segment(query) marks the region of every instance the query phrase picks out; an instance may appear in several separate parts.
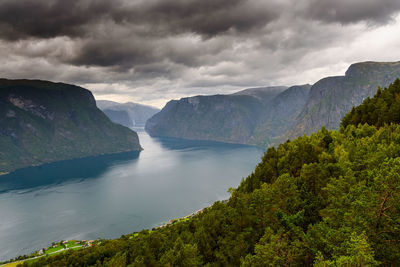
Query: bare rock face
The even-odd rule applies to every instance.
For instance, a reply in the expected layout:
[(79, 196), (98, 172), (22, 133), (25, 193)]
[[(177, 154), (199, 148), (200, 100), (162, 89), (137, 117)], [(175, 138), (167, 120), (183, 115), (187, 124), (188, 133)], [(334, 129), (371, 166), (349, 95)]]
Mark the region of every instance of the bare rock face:
[(9, 102), (13, 104), (14, 106), (31, 113), (44, 119), (48, 119), (50, 120), (54, 119), (54, 113), (50, 112), (47, 111), (45, 106), (34, 103), (33, 101), (29, 99), (25, 99), (22, 97), (11, 94), (8, 98)]
[(353, 106), (357, 106), (366, 98), (374, 95), (378, 87), (386, 87), (400, 76), (400, 62), (363, 62), (351, 65), (344, 76), (331, 77), (323, 78), (312, 86), (308, 85), (285, 87), (271, 87), (246, 89), (231, 95), (199, 96), (170, 101), (160, 112), (149, 119), (146, 125), (146, 129), (152, 136), (165, 136), (192, 139), (211, 140), (256, 145), (267, 147), (306, 134), (310, 134), (324, 126), (329, 129), (337, 129), (342, 118)]
[(96, 106), (95, 101), (90, 91), (80, 87), (66, 84), (31, 80), (12, 80), (0, 79), (0, 173), (12, 171), (19, 168), (55, 161), (96, 155), (129, 151), (141, 149), (137, 134), (128, 128), (112, 123)]
[(201, 140), (205, 140), (266, 146), (270, 145), (280, 139), (281, 135), (286, 132), (293, 120), (298, 115), (306, 100), (310, 85), (290, 87), (268, 87), (247, 89), (230, 95), (196, 96), (170, 101), (162, 110), (147, 121), (146, 130), (151, 136), (162, 136)]
[(329, 129), (337, 129), (343, 116), (354, 106), (360, 105), (365, 98), (373, 96), (376, 92), (379, 86), (386, 87), (400, 76), (400, 62), (364, 62), (351, 65), (344, 76), (330, 77), (324, 78), (320, 80), (312, 86), (308, 100), (297, 118), (295, 123), (286, 136), (291, 139), (306, 134), (310, 134), (318, 130), (323, 126)]

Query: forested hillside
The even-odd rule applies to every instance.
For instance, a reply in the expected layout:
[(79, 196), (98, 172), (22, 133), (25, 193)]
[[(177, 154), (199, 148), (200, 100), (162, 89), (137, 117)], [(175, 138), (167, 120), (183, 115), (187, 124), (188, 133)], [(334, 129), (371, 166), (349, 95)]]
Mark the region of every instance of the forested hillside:
[(89, 90), (73, 85), (36, 80), (14, 80), (0, 79), (0, 173), (10, 172), (20, 168), (68, 159), (98, 155), (124, 152), (142, 149), (139, 143), (138, 136), (135, 132), (123, 126), (112, 123), (103, 112), (97, 108), (93, 95)]
[(106, 241), (95, 247), (38, 260), (32, 266), (95, 266), (197, 266), (201, 265), (216, 266), (375, 266), (400, 266), (400, 126), (397, 119), (387, 116), (397, 104), (400, 85), (399, 79), (387, 89), (379, 90), (374, 98), (365, 100), (363, 104), (347, 115), (340, 131), (329, 131), (324, 128), (309, 137), (305, 136), (269, 149), (263, 157), (261, 162), (250, 176), (243, 180), (239, 187), (231, 190), (232, 195), (227, 202), (218, 202), (193, 218), (151, 231), (143, 231), (138, 234), (124, 236), (119, 239)]
[(400, 95), (399, 97), (400, 80), (396, 78), (396, 81), (392, 84), (385, 90), (379, 88), (374, 98), (367, 98), (361, 105), (357, 107), (353, 107), (351, 111), (343, 118), (342, 122), (342, 126), (345, 127), (351, 124), (355, 125), (368, 123), (367, 124), (376, 126), (377, 127), (381, 127), (385, 124), (393, 123), (400, 124)]

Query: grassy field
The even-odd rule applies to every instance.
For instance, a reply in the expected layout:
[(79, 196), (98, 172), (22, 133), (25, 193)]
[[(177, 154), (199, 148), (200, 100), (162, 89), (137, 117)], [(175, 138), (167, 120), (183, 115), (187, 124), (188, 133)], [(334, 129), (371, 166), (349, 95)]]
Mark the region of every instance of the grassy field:
[(75, 247), (80, 245), (79, 241), (71, 240), (66, 244), (67, 249), (68, 248), (70, 248)]
[(80, 241), (72, 240), (71, 240), (67, 242), (69, 243), (63, 244), (59, 244), (55, 247), (51, 247), (44, 252), (45, 255), (49, 254), (53, 254), (58, 251), (62, 250), (66, 248), (70, 248), (78, 246), (80, 246), (82, 245), (78, 242)]
[(59, 245), (56, 247), (52, 247), (45, 251), (44, 254), (49, 254), (53, 253), (62, 249), (64, 249), (64, 246)]

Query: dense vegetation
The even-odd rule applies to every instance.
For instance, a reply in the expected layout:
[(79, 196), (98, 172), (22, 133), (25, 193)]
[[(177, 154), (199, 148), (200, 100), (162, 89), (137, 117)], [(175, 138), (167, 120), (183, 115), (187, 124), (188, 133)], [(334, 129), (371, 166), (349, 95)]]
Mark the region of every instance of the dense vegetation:
[(93, 96), (90, 91), (80, 87), (61, 83), (54, 83), (45, 81), (25, 80), (12, 80), (0, 79), (0, 173), (12, 171), (19, 168), (55, 161), (103, 154), (123, 152), (141, 149), (137, 134), (126, 127), (112, 123), (97, 107)]
[(353, 107), (351, 111), (343, 118), (342, 122), (342, 126), (345, 127), (350, 124), (356, 125), (361, 124), (366, 124), (373, 125), (377, 127), (381, 127), (391, 122), (399, 124), (400, 122), (400, 95), (399, 97), (400, 80), (396, 78), (396, 81), (392, 84), (385, 90), (379, 88), (376, 94), (373, 98), (367, 98), (361, 105), (357, 107)]
[(373, 99), (368, 99), (352, 113), (357, 115), (359, 109), (371, 115), (365, 120), (368, 124), (354, 125), (363, 121), (347, 116), (340, 131), (329, 131), (324, 128), (310, 137), (305, 136), (268, 150), (253, 173), (243, 181), (239, 187), (231, 190), (232, 196), (226, 203), (218, 202), (194, 218), (152, 231), (143, 231), (139, 234), (124, 236), (119, 239), (106, 241), (95, 247), (38, 260), (34, 265), (79, 266), (103, 265), (108, 266), (196, 266), (200, 265), (217, 266), (373, 266), (400, 266), (400, 125), (391, 123), (390, 118), (381, 123), (380, 114), (375, 117), (377, 106), (370, 103), (385, 103), (389, 111), (400, 92), (400, 83), (397, 81), (387, 89), (379, 91)]

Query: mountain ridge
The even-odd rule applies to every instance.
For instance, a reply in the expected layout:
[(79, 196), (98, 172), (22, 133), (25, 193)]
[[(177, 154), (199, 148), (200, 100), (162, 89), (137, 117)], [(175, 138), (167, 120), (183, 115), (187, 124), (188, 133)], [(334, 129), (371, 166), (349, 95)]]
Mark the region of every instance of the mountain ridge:
[(128, 128), (113, 123), (96, 107), (96, 103), (92, 94), (89, 90), (78, 86), (61, 83), (56, 83), (40, 80), (18, 80), (0, 79), (0, 146), (2, 150), (0, 154), (0, 172), (9, 172), (20, 168), (62, 160), (91, 156), (116, 153), (142, 149), (136, 133)]
[[(305, 134), (310, 134), (323, 126), (329, 129), (337, 129), (343, 116), (354, 106), (359, 105), (365, 99), (374, 95), (378, 86), (385, 87), (400, 76), (400, 62), (381, 62), (368, 61), (351, 64), (343, 76), (324, 77), (312, 85), (301, 85), (302, 90), (294, 92), (296, 85), (291, 87), (283, 86), (265, 87), (245, 89), (229, 95), (197, 96), (170, 101), (160, 112), (148, 120), (146, 128), (150, 135), (157, 136), (165, 136), (189, 139), (198, 139), (237, 143), (269, 147)], [(238, 100), (229, 100), (229, 96), (242, 98), (242, 104), (237, 105)], [(245, 100), (245, 97), (251, 97), (252, 101)], [(221, 101), (222, 97), (225, 102), (225, 108)], [(199, 99), (203, 108), (199, 109)], [(290, 96), (284, 99), (285, 92)], [(232, 108), (233, 102), (238, 107)], [(230, 124), (224, 121), (230, 120)], [(274, 104), (275, 100), (279, 105)], [(208, 98), (209, 103), (205, 103)]]
[(127, 127), (143, 127), (148, 119), (156, 113), (161, 110), (152, 106), (136, 103), (130, 102), (122, 103), (106, 100), (96, 100), (97, 105), (113, 122), (118, 123)]
[[(245, 89), (235, 93), (226, 95), (216, 95), (185, 97), (178, 100), (170, 100), (163, 109), (148, 120), (145, 128), (148, 133), (153, 136), (165, 136), (178, 138), (204, 140), (209, 140), (232, 143), (248, 144), (262, 146), (266, 146), (278, 140), (280, 135), (285, 131), (291, 121), (297, 116), (298, 110), (306, 99), (310, 85), (299, 85), (290, 87), (282, 86), (278, 86), (254, 88)], [(297, 102), (284, 112), (281, 106), (274, 104), (274, 99), (279, 97), (288, 99), (292, 103)], [(279, 119), (284, 122), (277, 129), (273, 129), (267, 124), (277, 124)], [(269, 132), (265, 133), (262, 130), (263, 128)], [(301, 102), (299, 106), (297, 100)]]
[(374, 95), (378, 87), (386, 87), (400, 76), (400, 61), (396, 62), (379, 62), (367, 61), (351, 64), (346, 71), (344, 76), (334, 76), (322, 78), (311, 87), (309, 97), (304, 107), (299, 115), (296, 119), (296, 123), (294, 124), (286, 135), (286, 138), (294, 138), (301, 135), (310, 134), (324, 125), (328, 129), (337, 129), (343, 116), (354, 106), (361, 104), (363, 100)]

